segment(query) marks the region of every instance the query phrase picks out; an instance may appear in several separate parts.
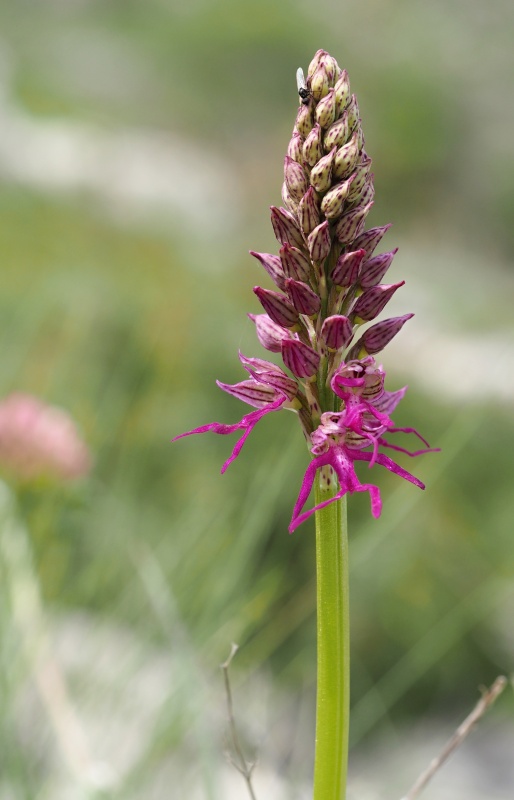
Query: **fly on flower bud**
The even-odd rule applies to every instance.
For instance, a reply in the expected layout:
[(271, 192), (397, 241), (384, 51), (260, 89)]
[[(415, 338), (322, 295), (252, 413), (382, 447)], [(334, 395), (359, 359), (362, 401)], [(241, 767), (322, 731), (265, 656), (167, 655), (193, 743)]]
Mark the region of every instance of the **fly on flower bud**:
[(311, 94), (307, 86), (302, 68), (298, 68), (296, 75), (298, 93), (302, 104), (308, 104), (310, 99)]

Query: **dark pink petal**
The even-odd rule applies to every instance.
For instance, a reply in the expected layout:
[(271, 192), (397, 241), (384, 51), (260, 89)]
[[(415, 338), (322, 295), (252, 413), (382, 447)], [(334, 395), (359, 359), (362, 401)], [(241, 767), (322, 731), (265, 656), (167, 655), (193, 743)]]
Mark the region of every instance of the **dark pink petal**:
[(376, 463), (379, 464), (395, 474), (412, 483), (422, 489), (426, 486), (418, 479), (410, 473), (402, 468), (391, 459), (382, 453), (375, 455), (370, 452), (365, 452), (356, 450), (352, 452), (352, 457), (356, 460), (371, 462), (372, 460)]
[(223, 424), (215, 422), (204, 425), (187, 432), (180, 434), (171, 440), (174, 441), (190, 435), (203, 433), (211, 431), (223, 435), (230, 434), (239, 430), (244, 430), (243, 436), (239, 439), (234, 448), (231, 455), (223, 465), (221, 471), (222, 475), (231, 463), (237, 458), (248, 436), (255, 426), (264, 415), (277, 410), (283, 405), (286, 400), (285, 395), (280, 395), (275, 401), (269, 404), (264, 408), (251, 412), (243, 417), (240, 422), (230, 425)]
[[(355, 472), (352, 461), (345, 452), (343, 447), (334, 446), (327, 452), (312, 460), (305, 473), (299, 495), (293, 511), (292, 519), (289, 528), (290, 534), (314, 513), (347, 494), (352, 494), (356, 492), (369, 491), (371, 499), (372, 513), (376, 518), (380, 515), (381, 509), (380, 490), (372, 484), (361, 484)], [(321, 503), (304, 513), (300, 513), (308, 498), (315, 478), (317, 469), (328, 464), (334, 469), (339, 481), (340, 490), (334, 497)]]

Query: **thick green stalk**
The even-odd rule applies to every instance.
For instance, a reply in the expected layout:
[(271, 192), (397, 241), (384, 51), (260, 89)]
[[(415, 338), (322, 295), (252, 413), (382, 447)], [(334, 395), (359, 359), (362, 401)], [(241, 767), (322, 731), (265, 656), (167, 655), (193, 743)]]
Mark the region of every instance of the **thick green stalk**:
[[(349, 714), (349, 609), (348, 554), (346, 496), (316, 512), (317, 612), (317, 687), (316, 738), (313, 800), (345, 800), (348, 756)], [(318, 472), (315, 483), (315, 499), (316, 505), (334, 496), (338, 489), (335, 477), (330, 477), (330, 468), (326, 467)]]

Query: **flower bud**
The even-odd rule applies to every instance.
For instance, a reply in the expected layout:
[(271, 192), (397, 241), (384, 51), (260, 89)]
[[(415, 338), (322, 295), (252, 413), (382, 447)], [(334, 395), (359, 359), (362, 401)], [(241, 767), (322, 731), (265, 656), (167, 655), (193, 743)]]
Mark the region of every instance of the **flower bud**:
[(308, 135), (314, 124), (313, 110), (310, 105), (301, 104), (298, 110), (295, 125), (295, 131), (305, 138)]
[(356, 199), (366, 183), (370, 171), (372, 160), (364, 153), (361, 161), (354, 170), (354, 179), (351, 190), (348, 197), (349, 201), (351, 202)]
[(365, 184), (358, 196), (353, 198), (352, 202), (354, 206), (361, 206), (366, 205), (374, 200), (375, 193), (375, 189), (373, 180), (374, 176), (372, 172), (367, 176)]
[(328, 94), (329, 87), (329, 83), (327, 71), (322, 63), (320, 63), (311, 77), (310, 86), (311, 94), (316, 101), (319, 101)]
[(352, 95), (347, 109), (348, 115), (348, 121), (351, 129), (353, 129), (357, 124), (360, 118), (359, 109), (357, 101), (355, 95)]
[(276, 323), (266, 314), (262, 314), (256, 315), (248, 313), (248, 317), (256, 324), (256, 332), (259, 343), (267, 350), (271, 352), (281, 352), (281, 344), (284, 338), (291, 338), (291, 333)]
[(316, 70), (320, 63), (327, 54), (327, 51), (323, 50), (324, 49), (319, 49), (315, 54), (309, 65), (307, 73), (308, 77), (312, 77), (312, 76)]
[(330, 151), (335, 146), (340, 147), (347, 142), (350, 134), (350, 130), (348, 122), (348, 117), (346, 112), (330, 126), (325, 135), (324, 140), (324, 145), (325, 151)]
[(295, 339), (288, 339), (283, 341), (281, 353), (285, 365), (293, 374), (300, 378), (309, 378), (315, 375), (319, 367), (320, 357), (318, 353), (306, 344)]
[(279, 257), (268, 253), (260, 253), (253, 251), (249, 251), (251, 255), (258, 259), (275, 284), (282, 290), (285, 290), (285, 277), (281, 261)]
[(298, 323), (299, 317), (298, 313), (284, 296), (276, 292), (259, 287), (254, 287), (253, 291), (256, 294), (264, 309), (271, 319), (279, 325), (285, 328), (292, 328)]
[(298, 201), (303, 197), (309, 187), (309, 183), (308, 178), (304, 169), (301, 165), (288, 156), (286, 156), (284, 160), (284, 175), (288, 190), (291, 197)]
[(389, 301), (398, 288), (404, 285), (405, 281), (391, 285), (382, 285), (374, 286), (366, 290), (357, 300), (351, 311), (352, 316), (359, 325), (362, 322), (371, 320), (378, 316)]
[(353, 246), (355, 247), (364, 249), (366, 253), (366, 258), (370, 258), (376, 248), (385, 234), (391, 226), (391, 224), (380, 227), (376, 227), (364, 232), (353, 242)]
[(275, 235), (278, 241), (282, 244), (286, 242), (293, 246), (304, 248), (305, 242), (301, 232), (293, 216), (285, 209), (271, 206), (271, 220)]
[(294, 132), (288, 146), (287, 153), (289, 157), (300, 164), (303, 164), (303, 146), (304, 140), (300, 133)]
[(320, 213), (318, 197), (313, 187), (311, 186), (298, 205), (297, 213), (301, 228), (306, 236), (308, 236), (320, 222)]
[(336, 111), (336, 117), (340, 116), (348, 104), (350, 97), (350, 84), (347, 71), (343, 70), (335, 85)]
[(321, 126), (317, 123), (316, 123), (306, 138), (303, 144), (302, 157), (305, 163), (311, 166), (313, 166), (323, 155)]
[(352, 171), (358, 162), (360, 149), (358, 143), (358, 138), (355, 132), (349, 142), (338, 149), (334, 157), (333, 170), (333, 176), (340, 179)]
[(362, 267), (359, 279), (360, 285), (364, 288), (368, 288), (377, 284), (381, 281), (389, 268), (398, 249), (397, 247), (394, 250), (377, 256), (366, 261)]
[(293, 305), (296, 310), (301, 314), (311, 317), (315, 316), (319, 311), (321, 306), (321, 302), (318, 296), (306, 283), (289, 278), (286, 281), (286, 288)]
[(296, 200), (290, 195), (286, 182), (284, 181), (281, 188), (281, 194), (282, 200), (286, 209), (292, 214), (296, 214), (298, 206), (298, 201)]
[(281, 262), (284, 275), (288, 278), (292, 278), (296, 280), (307, 282), (309, 279), (311, 268), (311, 264), (303, 254), (296, 248), (292, 247), (286, 243), (282, 247), (279, 252)]
[(345, 200), (349, 193), (350, 186), (354, 178), (353, 174), (350, 178), (337, 184), (327, 192), (322, 201), (321, 206), (321, 210), (327, 219), (337, 219), (342, 213)]
[(335, 120), (335, 102), (334, 89), (330, 89), (327, 94), (317, 105), (315, 111), (315, 116), (318, 123), (323, 129), (329, 128)]
[(335, 234), (339, 242), (346, 245), (352, 242), (362, 231), (365, 225), (365, 219), (373, 204), (372, 202), (365, 206), (354, 209), (344, 214), (337, 223), (335, 229)]
[(310, 180), (311, 184), (318, 192), (323, 193), (331, 186), (332, 168), (333, 160), (337, 149), (334, 147), (329, 154), (321, 158), (311, 171)]
[(365, 252), (362, 248), (355, 251), (343, 254), (339, 257), (333, 270), (330, 276), (333, 283), (341, 287), (348, 287), (356, 283), (359, 275), (362, 262), (365, 256)]
[(401, 329), (406, 322), (414, 316), (412, 313), (403, 316), (392, 318), (379, 322), (367, 329), (363, 335), (355, 345), (355, 352), (360, 354), (350, 357), (362, 357), (361, 354), (364, 350), (366, 354), (372, 355), (382, 351), (385, 347)]
[(329, 226), (329, 222), (326, 221), (316, 227), (308, 237), (307, 243), (312, 261), (317, 263), (323, 261), (329, 254), (331, 246), (331, 242)]
[(352, 324), (346, 316), (340, 315), (333, 315), (324, 320), (321, 331), (321, 339), (328, 349), (332, 351), (336, 351), (346, 346), (352, 337)]

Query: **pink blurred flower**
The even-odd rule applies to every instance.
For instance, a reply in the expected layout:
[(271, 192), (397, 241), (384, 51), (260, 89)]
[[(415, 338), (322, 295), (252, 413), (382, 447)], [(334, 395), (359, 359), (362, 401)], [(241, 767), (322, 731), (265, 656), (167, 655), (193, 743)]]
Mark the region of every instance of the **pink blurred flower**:
[(80, 437), (74, 421), (64, 410), (44, 403), (31, 395), (16, 392), (5, 398), (0, 404), (0, 466), (6, 469), (20, 479), (31, 479), (43, 476), (50, 476), (65, 481), (72, 480), (86, 474), (91, 469), (91, 457), (87, 447)]

